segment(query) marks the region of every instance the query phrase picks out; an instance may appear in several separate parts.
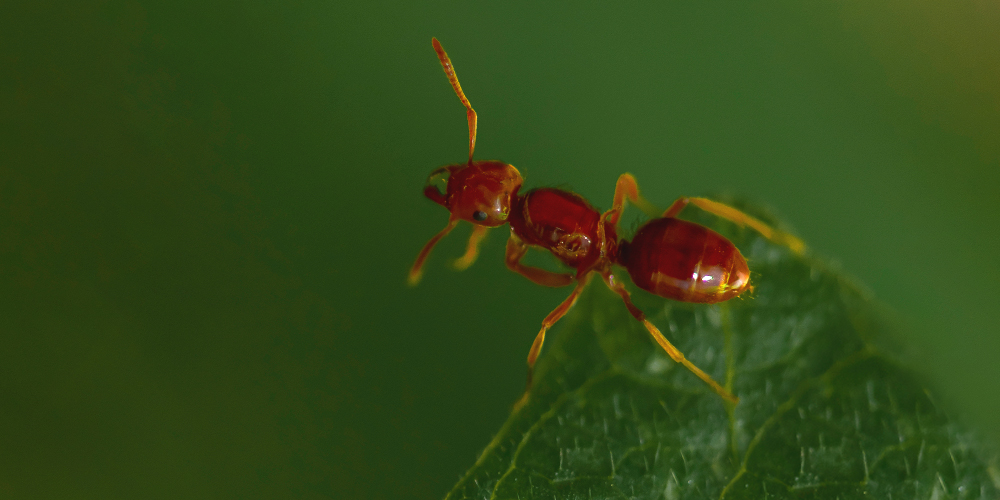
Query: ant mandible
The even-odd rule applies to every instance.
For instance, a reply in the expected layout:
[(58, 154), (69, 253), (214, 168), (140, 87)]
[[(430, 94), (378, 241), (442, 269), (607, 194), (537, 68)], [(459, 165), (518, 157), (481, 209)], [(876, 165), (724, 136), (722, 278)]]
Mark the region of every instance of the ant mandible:
[[(610, 271), (613, 264), (625, 267), (636, 286), (659, 296), (685, 302), (710, 304), (728, 300), (752, 288), (747, 262), (732, 242), (709, 228), (676, 217), (689, 203), (739, 225), (749, 226), (767, 238), (802, 254), (805, 246), (798, 238), (778, 231), (739, 210), (705, 198), (681, 197), (659, 217), (642, 224), (631, 241), (618, 238), (618, 225), (626, 200), (649, 212), (650, 204), (641, 197), (634, 177), (626, 172), (617, 181), (612, 208), (602, 214), (580, 195), (556, 188), (538, 188), (517, 194), (524, 181), (516, 167), (499, 161), (473, 161), (478, 117), (461, 88), (452, 63), (436, 38), (431, 41), (454, 91), (467, 110), (469, 133), (469, 161), (433, 170), (423, 191), (426, 197), (450, 210), (449, 224), (425, 244), (409, 272), (408, 282), (415, 286), (421, 278), (423, 265), (433, 247), (463, 219), (474, 225), (465, 253), (454, 264), (457, 269), (465, 269), (477, 259), (480, 243), (488, 229), (510, 223), (511, 232), (504, 255), (507, 267), (540, 285), (549, 287), (576, 286), (569, 296), (545, 318), (527, 356), (529, 387), (533, 368), (545, 339), (546, 331), (569, 311), (595, 272), (621, 298), (631, 315), (643, 324), (655, 341), (673, 360), (685, 366), (726, 400), (736, 405), (738, 399), (690, 361), (662, 335), (632, 302), (629, 293)], [(546, 249), (575, 273), (558, 273), (520, 264), (530, 246)], [(444, 192), (437, 187), (444, 182)]]

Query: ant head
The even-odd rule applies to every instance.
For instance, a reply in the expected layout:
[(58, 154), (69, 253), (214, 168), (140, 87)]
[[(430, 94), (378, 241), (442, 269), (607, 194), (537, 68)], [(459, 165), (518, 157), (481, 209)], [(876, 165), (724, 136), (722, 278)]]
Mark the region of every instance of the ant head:
[(475, 161), (470, 164), (454, 165), (435, 170), (430, 176), (424, 190), (425, 196), (449, 209), (455, 219), (463, 220), (486, 227), (497, 227), (506, 223), (516, 194), (524, 181), (515, 167), (498, 161)]

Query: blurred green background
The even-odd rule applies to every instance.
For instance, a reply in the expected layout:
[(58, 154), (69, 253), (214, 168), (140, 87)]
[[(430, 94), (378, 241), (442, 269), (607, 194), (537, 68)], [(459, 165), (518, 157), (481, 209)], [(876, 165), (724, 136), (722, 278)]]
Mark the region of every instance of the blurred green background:
[(464, 227), (436, 249), (419, 289), (405, 287), (405, 272), (422, 244), (446, 223), (447, 212), (420, 196), (425, 177), (434, 167), (465, 160), (466, 119), (431, 50), (430, 36), (441, 39), (480, 118), (477, 158), (506, 160), (521, 169), (528, 185), (570, 187), (606, 209), (618, 174), (632, 171), (647, 196), (663, 207), (679, 195), (736, 193), (775, 209), (812, 247), (865, 284), (910, 324), (909, 342), (923, 350), (926, 368), (952, 404), (988, 435), (1000, 437), (1000, 313), (1000, 7), (990, 1), (870, 0), (789, 2), (555, 3), (344, 4), (330, 1), (240, 2), (6, 2), (0, 24), (0, 492), (10, 498), (441, 498), (502, 424), (524, 385), (524, 357), (542, 319), (569, 291), (539, 288), (503, 267), (504, 229), (492, 233), (476, 266), (461, 274), (448, 269), (447, 260), (463, 251)]

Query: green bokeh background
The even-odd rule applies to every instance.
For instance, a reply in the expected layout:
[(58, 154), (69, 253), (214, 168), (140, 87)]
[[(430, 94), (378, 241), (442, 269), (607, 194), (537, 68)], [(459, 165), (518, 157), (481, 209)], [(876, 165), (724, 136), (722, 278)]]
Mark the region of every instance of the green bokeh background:
[(908, 0), (790, 2), (554, 3), (343, 4), (330, 2), (6, 2), (0, 25), (0, 495), (21, 498), (441, 498), (498, 429), (524, 385), (524, 357), (541, 320), (568, 292), (537, 287), (502, 266), (504, 230), (492, 233), (476, 266), (461, 274), (447, 268), (446, 259), (461, 253), (466, 227), (439, 246), (418, 289), (405, 287), (405, 272), (422, 244), (445, 224), (447, 212), (420, 196), (425, 176), (435, 167), (465, 159), (465, 117), (430, 48), (431, 35), (442, 40), (480, 117), (477, 158), (510, 161), (524, 173), (527, 186), (566, 186), (607, 208), (619, 173), (633, 172), (647, 196), (663, 207), (679, 195), (737, 193), (773, 208), (820, 254), (831, 257), (900, 314), (948, 403), (992, 438), (1000, 437), (1000, 312), (1000, 9), (995, 2)]

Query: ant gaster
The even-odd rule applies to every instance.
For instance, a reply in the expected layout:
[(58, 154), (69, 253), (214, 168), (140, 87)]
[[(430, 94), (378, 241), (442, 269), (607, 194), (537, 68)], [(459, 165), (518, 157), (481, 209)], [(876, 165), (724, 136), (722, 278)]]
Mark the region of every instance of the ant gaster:
[[(704, 198), (679, 197), (662, 215), (643, 224), (630, 242), (618, 237), (618, 223), (627, 200), (649, 212), (651, 205), (640, 196), (635, 179), (628, 173), (622, 174), (617, 181), (612, 208), (602, 214), (580, 195), (560, 189), (538, 188), (519, 194), (523, 179), (516, 167), (499, 161), (473, 161), (478, 117), (462, 90), (452, 63), (436, 38), (432, 38), (432, 45), (456, 94), (467, 110), (469, 133), (469, 158), (467, 163), (444, 166), (432, 172), (424, 189), (426, 197), (450, 210), (451, 216), (445, 228), (430, 239), (419, 253), (409, 273), (408, 283), (415, 286), (420, 280), (424, 263), (433, 247), (462, 220), (472, 223), (473, 228), (465, 254), (454, 262), (457, 269), (465, 269), (475, 261), (480, 243), (488, 229), (510, 223), (511, 232), (506, 249), (505, 262), (510, 269), (543, 286), (556, 287), (576, 284), (569, 296), (544, 319), (527, 357), (529, 386), (533, 367), (544, 343), (546, 331), (568, 312), (595, 273), (599, 275), (610, 289), (620, 296), (631, 315), (643, 324), (653, 338), (673, 360), (683, 365), (706, 383), (723, 398), (735, 404), (738, 399), (690, 361), (672, 345), (632, 302), (629, 293), (610, 271), (613, 263), (624, 267), (638, 287), (662, 297), (687, 302), (712, 304), (733, 298), (750, 289), (750, 273), (745, 259), (728, 239), (703, 226), (675, 218), (688, 203), (740, 225), (749, 226), (768, 238), (801, 253), (805, 246), (797, 238), (780, 232), (732, 207)], [(530, 246), (546, 249), (575, 272), (559, 273), (520, 264)]]

